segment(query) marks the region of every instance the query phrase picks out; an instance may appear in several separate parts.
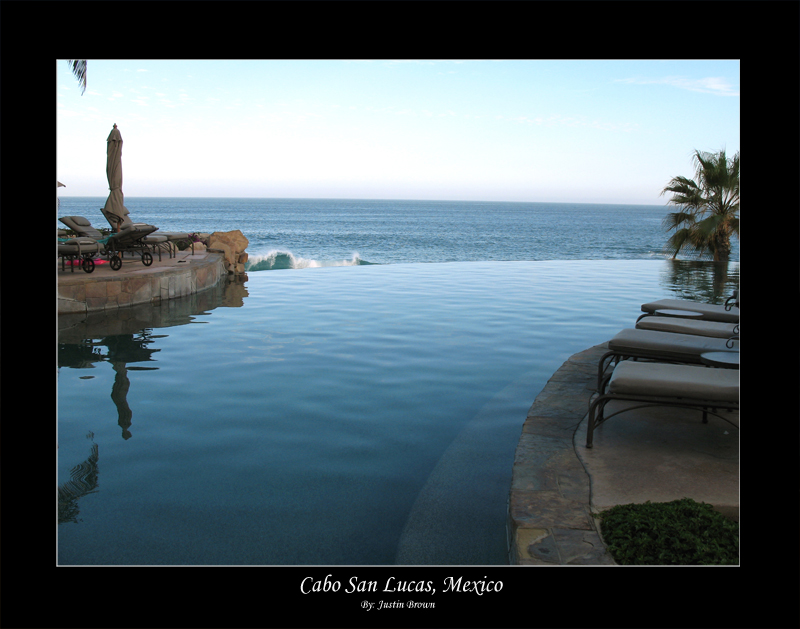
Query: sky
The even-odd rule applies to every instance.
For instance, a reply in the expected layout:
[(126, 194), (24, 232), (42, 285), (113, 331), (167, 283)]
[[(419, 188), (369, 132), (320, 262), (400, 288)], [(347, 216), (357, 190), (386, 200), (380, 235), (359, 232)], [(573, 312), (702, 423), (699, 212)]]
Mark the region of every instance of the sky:
[(127, 196), (391, 199), (599, 203), (665, 205), (670, 195), (659, 195), (673, 176), (694, 176), (693, 151), (739, 151), (740, 107), (739, 60), (89, 60), (85, 94), (64, 59), (56, 62), (57, 176), (66, 187), (57, 189), (58, 196), (107, 196), (106, 140), (115, 123), (122, 134), (123, 193)]

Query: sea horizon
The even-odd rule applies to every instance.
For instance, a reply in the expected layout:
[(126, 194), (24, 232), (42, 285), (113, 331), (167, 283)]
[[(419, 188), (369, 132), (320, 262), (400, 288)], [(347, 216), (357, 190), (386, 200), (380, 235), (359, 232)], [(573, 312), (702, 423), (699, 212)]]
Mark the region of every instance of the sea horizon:
[[(280, 256), (276, 266), (269, 262), (255, 270), (386, 263), (497, 260), (588, 259), (646, 259), (670, 257), (664, 250), (669, 235), (661, 226), (671, 207), (645, 204), (521, 201), (477, 201), (230, 197), (127, 197), (124, 201), (133, 221), (152, 224), (164, 232), (212, 233), (239, 230), (250, 240), (247, 250), (253, 263)], [(101, 212), (106, 197), (60, 197), (58, 216), (84, 215), (97, 229), (108, 225)], [(738, 260), (738, 241), (732, 240), (731, 260)], [(681, 259), (693, 259), (693, 255), (680, 255)]]
[[(522, 204), (575, 205), (630, 206), (671, 207), (667, 204), (626, 202), (564, 201), (534, 201), (475, 199), (441, 199), (419, 198), (379, 197), (352, 197), (348, 196), (336, 197), (329, 196), (321, 197), (313, 197), (299, 196), (295, 197), (283, 196), (227, 196), (205, 195), (129, 195), (125, 194), (125, 199), (166, 199), (231, 200), (281, 200), (304, 201), (365, 201), (388, 202), (426, 202), (457, 203), (475, 203), (490, 204), (497, 203)], [(108, 195), (71, 195), (60, 193), (56, 195), (60, 199), (106, 199)]]

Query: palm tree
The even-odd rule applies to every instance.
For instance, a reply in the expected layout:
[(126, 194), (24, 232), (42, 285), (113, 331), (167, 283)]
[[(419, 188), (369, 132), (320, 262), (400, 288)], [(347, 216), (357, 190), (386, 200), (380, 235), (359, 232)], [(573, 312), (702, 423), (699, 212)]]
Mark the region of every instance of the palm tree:
[(87, 60), (68, 60), (73, 73), (79, 82), (82, 88), (82, 96), (86, 88), (87, 68)]
[(724, 150), (717, 153), (695, 151), (693, 158), (696, 170), (694, 180), (681, 176), (673, 178), (660, 194), (673, 193), (669, 203), (680, 207), (679, 211), (667, 215), (662, 224), (667, 231), (676, 230), (669, 239), (666, 249), (672, 252), (674, 259), (681, 250), (691, 250), (700, 256), (711, 256), (714, 261), (728, 261), (731, 249), (731, 234), (739, 235), (739, 153), (728, 159)]

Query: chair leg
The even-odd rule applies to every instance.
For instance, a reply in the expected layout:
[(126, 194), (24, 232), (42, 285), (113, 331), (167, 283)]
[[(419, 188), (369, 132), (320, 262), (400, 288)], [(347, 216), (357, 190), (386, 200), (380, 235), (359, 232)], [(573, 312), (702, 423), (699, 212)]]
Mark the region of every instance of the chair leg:
[(589, 412), (589, 416), (587, 426), (587, 433), (585, 447), (590, 450), (593, 446), (593, 435), (595, 416), (594, 418), (595, 402), (597, 401), (593, 401), (590, 405)]
[(593, 446), (593, 434), (595, 426), (602, 422), (603, 420), (602, 416), (604, 407), (608, 399), (601, 395), (600, 395), (592, 401), (589, 408), (589, 415), (587, 425), (587, 433), (586, 448), (590, 450)]
[(598, 367), (597, 390), (599, 393), (601, 390), (603, 379), (603, 375), (607, 367), (605, 364), (607, 359), (615, 356), (615, 351), (609, 351), (602, 356), (599, 362)]

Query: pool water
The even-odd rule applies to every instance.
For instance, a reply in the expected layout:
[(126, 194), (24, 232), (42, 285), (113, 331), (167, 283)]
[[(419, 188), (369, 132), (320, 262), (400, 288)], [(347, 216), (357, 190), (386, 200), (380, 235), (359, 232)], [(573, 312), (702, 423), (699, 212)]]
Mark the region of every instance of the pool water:
[[(249, 273), (246, 283), (204, 295), (214, 303), (197, 305), (192, 312), (109, 335), (103, 320), (60, 334), (58, 385), (59, 563), (63, 565), (215, 565), (499, 564), (506, 563), (505, 521), (514, 452), (527, 411), (551, 375), (572, 354), (605, 341), (625, 326), (632, 328), (642, 303), (665, 296), (721, 300), (738, 282), (738, 262), (721, 278), (714, 264), (660, 260), (597, 260), (373, 265)], [(195, 302), (162, 305), (175, 310)]]

